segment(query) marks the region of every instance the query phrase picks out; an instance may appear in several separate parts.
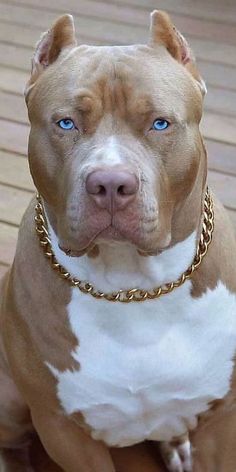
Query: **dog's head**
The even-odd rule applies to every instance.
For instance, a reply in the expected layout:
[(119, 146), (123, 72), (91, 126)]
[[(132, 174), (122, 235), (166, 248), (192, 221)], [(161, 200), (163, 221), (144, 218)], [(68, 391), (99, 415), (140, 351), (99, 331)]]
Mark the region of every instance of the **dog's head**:
[[(173, 226), (176, 214), (184, 206), (198, 179), (203, 189), (205, 168), (203, 147), (199, 129), (204, 91), (204, 85), (196, 68), (194, 59), (186, 41), (173, 26), (167, 14), (159, 11), (154, 11), (151, 16), (151, 33), (148, 45), (118, 46), (108, 47), (76, 46), (73, 19), (68, 15), (61, 17), (38, 43), (32, 63), (32, 74), (26, 89), (26, 97), (31, 125), (29, 144), (29, 158), (31, 171), (36, 187), (44, 199), (51, 222), (58, 236), (60, 245), (64, 250), (72, 255), (77, 255), (89, 250), (100, 241), (128, 241), (145, 253), (153, 253), (170, 245), (173, 238)], [(191, 225), (191, 213), (188, 219), (189, 229)]]

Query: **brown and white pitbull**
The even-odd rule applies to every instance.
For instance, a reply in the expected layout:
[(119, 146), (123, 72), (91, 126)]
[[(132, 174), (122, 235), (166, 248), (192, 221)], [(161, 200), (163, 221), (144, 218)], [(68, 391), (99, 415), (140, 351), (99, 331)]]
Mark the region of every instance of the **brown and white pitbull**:
[[(200, 266), (185, 283), (159, 298), (142, 302), (121, 303), (95, 298), (64, 280), (53, 268), (41, 247), (35, 229), (35, 199), (30, 205), (22, 221), (14, 264), (2, 284), (1, 301), (0, 442), (7, 471), (34, 471), (27, 454), (27, 445), (33, 429), (37, 432), (49, 456), (66, 472), (163, 471), (141, 444), (146, 440), (157, 441), (168, 470), (174, 472), (236, 472), (235, 349), (236, 345), (236, 245), (233, 232), (224, 209), (214, 197), (215, 226), (212, 243)], [(102, 47), (76, 46), (73, 19), (68, 15), (61, 17), (39, 42), (33, 59), (32, 74), (26, 89), (26, 97), (31, 125), (29, 144), (29, 163), (34, 182), (41, 196), (53, 252), (58, 261), (73, 277), (91, 283), (96, 291), (111, 293), (136, 287), (148, 290), (176, 281), (190, 266), (196, 253), (202, 229), (203, 204), (207, 186), (207, 157), (199, 129), (205, 88), (186, 42), (165, 13), (156, 11), (152, 15), (149, 45)]]

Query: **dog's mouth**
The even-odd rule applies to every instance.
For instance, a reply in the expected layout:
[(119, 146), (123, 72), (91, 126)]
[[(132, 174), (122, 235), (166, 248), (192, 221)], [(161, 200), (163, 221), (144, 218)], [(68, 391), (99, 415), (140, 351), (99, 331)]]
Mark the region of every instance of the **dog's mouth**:
[(97, 249), (100, 244), (127, 244), (135, 246), (139, 255), (145, 256), (156, 255), (160, 253), (169, 246), (170, 242), (169, 238), (165, 240), (164, 244), (159, 244), (158, 247), (153, 247), (153, 245), (148, 244), (148, 241), (144, 240), (139, 236), (135, 235), (125, 234), (120, 230), (111, 224), (101, 230), (86, 242), (86, 245), (80, 248), (76, 248), (71, 244), (59, 243), (59, 247), (64, 253), (70, 257), (79, 257), (85, 255), (85, 254), (93, 256), (97, 254)]
[(117, 242), (128, 242), (132, 244), (132, 241), (126, 237), (114, 226), (111, 224), (104, 228), (94, 235), (84, 247), (80, 248), (74, 248), (70, 245), (64, 244), (59, 243), (59, 248), (67, 255), (71, 257), (79, 257), (85, 254), (89, 254), (93, 252), (95, 246), (99, 245), (101, 243), (107, 243), (112, 241)]

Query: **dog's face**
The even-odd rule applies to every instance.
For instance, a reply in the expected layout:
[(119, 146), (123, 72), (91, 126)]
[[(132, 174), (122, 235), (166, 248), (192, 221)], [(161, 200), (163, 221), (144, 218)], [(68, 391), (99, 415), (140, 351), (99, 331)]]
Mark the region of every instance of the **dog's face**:
[(62, 17), (42, 39), (37, 48), (34, 60), (32, 76), (26, 93), (31, 127), (29, 146), (30, 168), (37, 188), (44, 198), (61, 246), (70, 255), (79, 255), (89, 250), (100, 241), (128, 241), (144, 253), (153, 253), (168, 246), (171, 242), (172, 222), (173, 213), (190, 192), (197, 175), (202, 154), (202, 145), (199, 128), (202, 111), (202, 84), (195, 68), (184, 40), (174, 29), (165, 14), (156, 12), (153, 16), (152, 37), (150, 45), (103, 47), (75, 46), (73, 27), (69, 16)]

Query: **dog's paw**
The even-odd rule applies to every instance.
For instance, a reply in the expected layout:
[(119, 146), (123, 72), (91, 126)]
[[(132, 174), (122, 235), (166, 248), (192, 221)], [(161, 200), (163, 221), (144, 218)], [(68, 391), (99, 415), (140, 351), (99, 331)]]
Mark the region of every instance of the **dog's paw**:
[(192, 464), (191, 449), (191, 445), (187, 436), (182, 441), (174, 442), (161, 442), (159, 448), (160, 446), (160, 451), (164, 462), (169, 472), (192, 472)]

